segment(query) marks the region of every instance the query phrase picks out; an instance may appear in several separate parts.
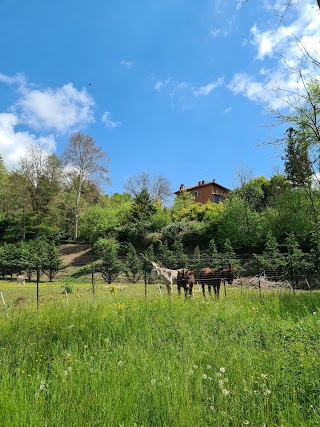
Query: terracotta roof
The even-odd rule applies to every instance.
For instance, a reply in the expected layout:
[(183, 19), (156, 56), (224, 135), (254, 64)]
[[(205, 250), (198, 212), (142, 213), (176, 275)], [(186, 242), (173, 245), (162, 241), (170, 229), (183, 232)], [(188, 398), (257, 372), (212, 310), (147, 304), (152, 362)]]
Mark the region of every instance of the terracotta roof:
[[(215, 185), (227, 191), (228, 192), (231, 190), (223, 186), (215, 181), (206, 182), (202, 181), (199, 181), (198, 184), (190, 187), (185, 187), (183, 191), (187, 191), (195, 189), (206, 186), (211, 185)], [(177, 190), (179, 191), (174, 192), (174, 194), (180, 193), (181, 191), (182, 190)]]

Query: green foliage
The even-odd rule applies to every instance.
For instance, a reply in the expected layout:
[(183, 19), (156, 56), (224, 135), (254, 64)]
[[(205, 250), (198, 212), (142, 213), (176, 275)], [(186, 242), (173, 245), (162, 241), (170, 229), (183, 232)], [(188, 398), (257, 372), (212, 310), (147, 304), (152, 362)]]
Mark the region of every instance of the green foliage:
[(287, 130), (288, 138), (286, 147), (285, 158), (285, 171), (287, 175), (288, 179), (294, 187), (304, 186), (305, 185), (309, 186), (311, 182), (311, 177), (313, 173), (309, 156), (308, 150), (309, 148), (307, 139), (305, 133), (300, 131), (300, 132), (291, 127)]
[(285, 266), (285, 272), (287, 277), (294, 285), (298, 285), (300, 279), (302, 279), (309, 267), (309, 262), (305, 257), (303, 252), (299, 246), (299, 244), (294, 234), (290, 232), (290, 235), (286, 238), (285, 242), (287, 249), (287, 254)]
[(131, 283), (137, 283), (140, 279), (142, 277), (143, 269), (143, 263), (141, 259), (139, 257), (134, 247), (131, 243), (127, 243), (127, 252), (126, 259), (124, 263), (124, 270), (127, 280)]
[(110, 285), (116, 279), (123, 269), (123, 264), (119, 261), (118, 256), (119, 249), (120, 245), (115, 239), (109, 238), (110, 239), (103, 238), (99, 238), (93, 247), (94, 251), (97, 255), (101, 261), (96, 267), (96, 270), (100, 272), (104, 280)]

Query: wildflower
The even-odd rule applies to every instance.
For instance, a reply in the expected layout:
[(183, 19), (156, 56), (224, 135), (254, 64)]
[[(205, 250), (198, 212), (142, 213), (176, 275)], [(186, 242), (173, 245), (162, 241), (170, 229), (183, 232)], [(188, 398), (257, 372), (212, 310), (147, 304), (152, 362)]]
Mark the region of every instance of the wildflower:
[(121, 360), (118, 361), (118, 366), (122, 366), (124, 362)]
[(202, 374), (202, 379), (206, 380), (208, 377), (206, 374)]
[(151, 384), (154, 384), (152, 385), (156, 384), (156, 379), (152, 379), (151, 382)]
[(217, 372), (216, 374), (219, 378), (220, 377), (222, 376), (221, 372)]
[(68, 328), (70, 329), (74, 328), (74, 324), (71, 324), (71, 326), (70, 324)]
[(271, 394), (271, 390), (267, 389), (265, 389), (264, 394), (266, 396), (270, 395)]
[(195, 372), (191, 369), (189, 371), (190, 376), (191, 375)]
[(62, 372), (64, 373), (63, 374), (66, 376), (68, 375), (68, 371), (66, 370)]
[(193, 367), (194, 369), (198, 369), (198, 365), (194, 365)]
[(251, 423), (247, 420), (244, 420), (243, 423), (245, 425), (247, 425)]
[(67, 371), (70, 372), (72, 371), (72, 367), (70, 366), (68, 366)]
[(223, 367), (221, 367), (220, 370), (221, 373), (225, 373), (225, 368)]
[(47, 385), (45, 379), (43, 379), (42, 381), (41, 379), (40, 385), (39, 387), (40, 391), (45, 391), (47, 387)]
[(261, 378), (263, 379), (267, 379), (268, 378), (267, 374), (261, 374)]
[(223, 396), (224, 394), (225, 396), (229, 394), (229, 390), (225, 389), (222, 389)]
[(210, 405), (210, 410), (213, 411), (214, 410), (214, 406), (212, 405)]
[(224, 381), (223, 380), (219, 380), (218, 382), (219, 386), (219, 388), (223, 389), (224, 383)]
[(211, 369), (211, 365), (207, 365), (207, 369)]

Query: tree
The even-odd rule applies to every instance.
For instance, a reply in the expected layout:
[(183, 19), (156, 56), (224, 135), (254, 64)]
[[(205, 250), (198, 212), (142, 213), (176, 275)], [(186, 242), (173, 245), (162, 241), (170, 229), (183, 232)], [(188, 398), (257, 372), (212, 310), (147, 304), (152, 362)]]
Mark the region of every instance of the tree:
[(297, 132), (294, 128), (290, 127), (286, 132), (288, 136), (287, 144), (285, 148), (285, 171), (288, 179), (294, 187), (305, 186), (310, 186), (311, 182), (312, 172), (311, 162), (309, 158), (307, 139), (303, 132)]
[(46, 258), (43, 266), (43, 270), (49, 279), (50, 283), (52, 281), (61, 268), (62, 264), (58, 251), (57, 247), (52, 243), (47, 243), (46, 248)]
[(108, 155), (98, 146), (91, 136), (81, 134), (80, 132), (72, 134), (66, 146), (62, 157), (65, 165), (71, 169), (70, 175), (74, 184), (75, 190), (74, 226), (74, 238), (77, 239), (78, 235), (81, 193), (85, 182), (92, 182), (96, 183), (100, 181), (109, 182), (108, 169), (106, 165), (109, 163)]
[(101, 273), (104, 280), (109, 284), (110, 284), (116, 279), (123, 269), (123, 264), (119, 261), (118, 256), (119, 246), (119, 242), (112, 238), (99, 238), (93, 247), (95, 252), (98, 256), (100, 260), (97, 269)]
[[(255, 257), (263, 268), (274, 273), (277, 281), (279, 274), (279, 269), (284, 266), (285, 262), (284, 256), (280, 252), (278, 243), (276, 239), (270, 231), (267, 233), (265, 248), (262, 254)], [(267, 271), (267, 275), (269, 274)]]
[(153, 176), (145, 172), (143, 172), (135, 176), (128, 179), (125, 185), (125, 189), (133, 196), (135, 197), (144, 190), (150, 194), (152, 200), (164, 204), (172, 194), (171, 185), (168, 179), (163, 175), (155, 175)]
[(132, 243), (128, 243), (127, 246), (127, 253), (126, 260), (124, 264), (124, 270), (127, 278), (129, 282), (133, 283), (137, 283), (140, 278), (141, 278), (143, 271), (143, 263), (140, 259)]
[(194, 204), (194, 196), (190, 193), (186, 191), (182, 191), (179, 195), (179, 196), (175, 198), (172, 210), (172, 215), (174, 220), (177, 221), (181, 220), (183, 218), (184, 210)]
[(292, 281), (293, 285), (298, 285), (299, 281), (303, 276), (309, 268), (309, 264), (304, 255), (294, 234), (290, 233), (286, 239), (285, 243), (287, 247), (287, 254), (285, 268), (286, 273), (288, 278)]

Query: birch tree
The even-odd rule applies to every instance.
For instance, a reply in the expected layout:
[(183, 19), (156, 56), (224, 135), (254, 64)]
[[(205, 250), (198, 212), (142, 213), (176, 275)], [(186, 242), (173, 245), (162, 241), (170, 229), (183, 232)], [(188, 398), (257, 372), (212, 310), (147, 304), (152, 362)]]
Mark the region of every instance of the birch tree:
[(108, 168), (109, 158), (108, 154), (103, 151), (102, 148), (97, 146), (95, 140), (90, 136), (78, 132), (71, 135), (63, 153), (62, 158), (64, 163), (70, 170), (70, 175), (73, 179), (75, 187), (74, 226), (74, 239), (78, 238), (81, 193), (85, 183), (94, 183), (98, 185), (103, 182), (109, 182), (109, 172)]

